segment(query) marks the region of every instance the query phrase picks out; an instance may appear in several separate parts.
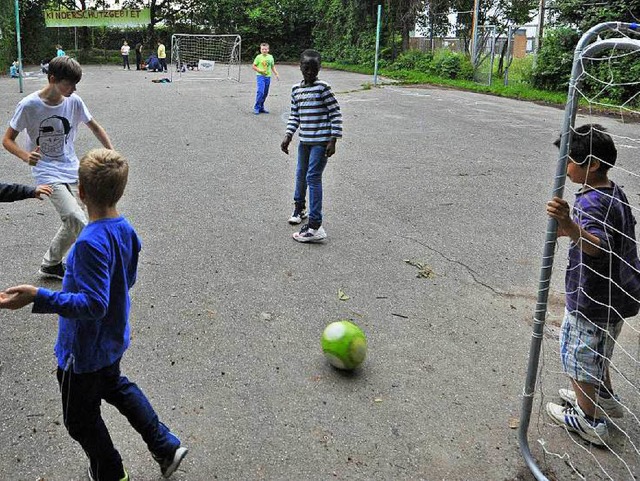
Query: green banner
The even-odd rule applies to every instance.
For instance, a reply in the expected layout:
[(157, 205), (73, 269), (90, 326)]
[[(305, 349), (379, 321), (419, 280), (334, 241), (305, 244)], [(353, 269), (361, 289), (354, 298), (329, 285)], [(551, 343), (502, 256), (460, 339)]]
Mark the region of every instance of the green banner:
[(44, 12), (46, 27), (64, 27), (87, 26), (133, 26), (146, 25), (151, 23), (149, 7), (140, 10), (136, 9), (106, 10), (45, 10)]

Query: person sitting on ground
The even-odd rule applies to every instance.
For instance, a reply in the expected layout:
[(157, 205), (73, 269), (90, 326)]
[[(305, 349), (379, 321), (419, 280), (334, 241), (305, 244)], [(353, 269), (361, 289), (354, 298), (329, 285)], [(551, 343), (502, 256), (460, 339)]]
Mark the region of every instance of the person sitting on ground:
[(148, 58), (146, 62), (148, 71), (152, 71), (157, 72), (162, 70), (162, 67), (156, 55), (157, 54), (151, 54), (149, 58)]

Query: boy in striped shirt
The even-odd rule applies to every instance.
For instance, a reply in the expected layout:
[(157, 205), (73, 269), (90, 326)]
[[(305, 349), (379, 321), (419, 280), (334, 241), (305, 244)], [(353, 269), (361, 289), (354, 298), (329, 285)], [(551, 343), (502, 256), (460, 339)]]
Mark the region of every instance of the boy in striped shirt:
[(337, 139), (342, 137), (342, 117), (339, 105), (328, 83), (318, 79), (318, 73), (321, 67), (320, 54), (314, 50), (305, 50), (301, 56), (300, 69), (303, 75), (303, 80), (292, 87), (291, 102), (291, 110), (284, 139), (281, 144), (281, 149), (284, 153), (289, 154), (289, 145), (296, 130), (298, 130), (299, 139), (294, 198), (295, 208), (288, 222), (293, 225), (299, 224), (307, 217), (306, 204), (306, 191), (309, 190), (309, 221), (292, 237), (299, 242), (320, 242), (328, 236), (322, 225), (322, 175), (328, 160), (335, 152)]

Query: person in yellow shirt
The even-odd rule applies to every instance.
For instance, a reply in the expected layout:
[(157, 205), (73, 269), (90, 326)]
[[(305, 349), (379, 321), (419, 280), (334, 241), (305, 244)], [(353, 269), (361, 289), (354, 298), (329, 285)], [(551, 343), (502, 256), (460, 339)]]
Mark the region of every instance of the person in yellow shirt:
[(163, 72), (167, 72), (168, 70), (166, 60), (166, 50), (164, 45), (161, 40), (158, 40), (157, 45), (158, 45), (157, 50), (157, 56), (159, 60)]

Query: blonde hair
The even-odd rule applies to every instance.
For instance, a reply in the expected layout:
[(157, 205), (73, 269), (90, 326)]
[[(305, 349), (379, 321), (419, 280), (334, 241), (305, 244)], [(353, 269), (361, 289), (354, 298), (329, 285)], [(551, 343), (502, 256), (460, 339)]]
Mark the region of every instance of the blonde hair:
[(89, 151), (81, 159), (78, 173), (79, 181), (88, 200), (99, 207), (114, 207), (122, 196), (127, 183), (129, 167), (128, 160), (115, 150), (101, 148)]

